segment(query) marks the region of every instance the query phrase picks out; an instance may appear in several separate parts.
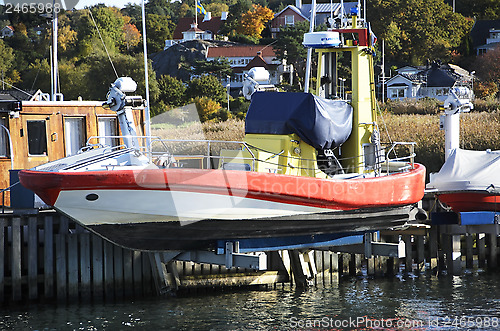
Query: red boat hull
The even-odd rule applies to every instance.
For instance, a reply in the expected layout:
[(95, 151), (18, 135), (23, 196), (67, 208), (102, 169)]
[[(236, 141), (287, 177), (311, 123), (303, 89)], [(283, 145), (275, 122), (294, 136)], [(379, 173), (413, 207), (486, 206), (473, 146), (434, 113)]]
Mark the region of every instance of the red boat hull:
[(459, 192), (450, 192), (437, 194), (439, 200), (449, 206), (455, 212), (487, 211), (500, 211), (500, 196), (495, 194), (491, 194), (487, 192), (475, 191), (461, 191)]
[(416, 163), (415, 168), (408, 172), (370, 178), (332, 180), (254, 172), (246, 172), (227, 170), (178, 169), (174, 168), (162, 169), (124, 170), (76, 172), (51, 172), (24, 170), (18, 174), (22, 185), (33, 191), (49, 205), (54, 205), (61, 191), (68, 190), (170, 190), (219, 194), (227, 194), (271, 201), (338, 210), (352, 210), (361, 208), (399, 206), (416, 203), (423, 197), (425, 184), (425, 167)]

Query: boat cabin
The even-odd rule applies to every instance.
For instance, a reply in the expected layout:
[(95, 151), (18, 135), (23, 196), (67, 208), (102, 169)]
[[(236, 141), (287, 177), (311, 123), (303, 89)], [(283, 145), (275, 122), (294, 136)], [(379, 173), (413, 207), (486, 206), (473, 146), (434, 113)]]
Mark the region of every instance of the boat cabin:
[[(32, 96), (26, 101), (18, 94), (3, 90), (0, 94), (0, 188), (5, 189), (11, 185), (10, 170), (28, 169), (51, 161), (75, 154), (89, 142), (95, 144), (118, 145), (122, 141), (108, 137), (121, 135), (116, 112), (102, 108), (103, 101), (49, 101), (37, 100)], [(134, 109), (134, 120), (141, 136), (144, 120), (144, 113), (142, 108)], [(7, 190), (3, 196), (3, 205), (10, 205), (10, 195)], [(98, 136), (103, 137), (89, 140), (89, 138)]]

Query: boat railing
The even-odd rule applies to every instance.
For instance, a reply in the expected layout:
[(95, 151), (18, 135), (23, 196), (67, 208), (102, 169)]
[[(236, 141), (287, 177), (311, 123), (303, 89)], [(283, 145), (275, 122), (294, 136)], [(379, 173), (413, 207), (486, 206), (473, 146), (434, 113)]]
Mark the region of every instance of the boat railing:
[[(386, 168), (387, 173), (404, 171), (407, 170), (414, 169), (415, 158), (416, 156), (415, 150), (416, 142), (392, 142), (387, 148), (386, 146), (387, 151), (385, 154), (387, 159), (382, 163)], [(390, 166), (391, 162), (392, 164), (401, 163), (403, 166), (398, 167), (397, 171), (392, 171)], [(406, 146), (408, 152), (403, 155), (397, 153), (402, 153)]]
[[(144, 153), (153, 162), (160, 166), (195, 167), (209, 169), (220, 168), (229, 169), (234, 168), (255, 171), (256, 167), (256, 162), (265, 163), (275, 167), (282, 168), (291, 167), (288, 163), (280, 164), (279, 157), (283, 155), (283, 151), (275, 152), (265, 150), (242, 141), (211, 140), (189, 139), (167, 139), (157, 136), (136, 136), (141, 145), (136, 148)], [(389, 174), (414, 169), (415, 148), (416, 142), (393, 142), (389, 144), (384, 144), (380, 149), (382, 156), (377, 158), (371, 169), (375, 171), (377, 176), (382, 172)], [(338, 175), (353, 172), (341, 167), (341, 164), (357, 157), (346, 158), (335, 157)], [(251, 156), (244, 157), (242, 153), (229, 156), (221, 154), (222, 150), (245, 151)], [(88, 139), (89, 148), (98, 144), (89, 144), (94, 139), (113, 138), (117, 139), (121, 136), (93, 136)], [(264, 159), (258, 159), (253, 151), (265, 151), (269, 156)], [(316, 159), (306, 159), (302, 157), (288, 155), (288, 159), (299, 159), (312, 162), (307, 164), (315, 164)], [(318, 169), (315, 167), (300, 167), (301, 170), (312, 171)], [(151, 148), (147, 148), (145, 143), (148, 138), (151, 143)], [(123, 144), (112, 148), (124, 148)], [(231, 164), (224, 161), (231, 158)], [(243, 167), (236, 167), (237, 163)], [(366, 172), (370, 169), (365, 167)], [(244, 164), (248, 165), (245, 169)]]
[(151, 138), (151, 155), (153, 159), (171, 156), (176, 160), (201, 159), (204, 167), (208, 169), (219, 167), (212, 164), (216, 161), (224, 160), (226, 157), (221, 155), (221, 151), (228, 148), (229, 145), (233, 147), (228, 149), (235, 150), (248, 151), (251, 157), (246, 157), (232, 156), (231, 159), (251, 162), (251, 170), (255, 169), (256, 158), (250, 147), (246, 142), (240, 141), (183, 139), (165, 139), (158, 137)]

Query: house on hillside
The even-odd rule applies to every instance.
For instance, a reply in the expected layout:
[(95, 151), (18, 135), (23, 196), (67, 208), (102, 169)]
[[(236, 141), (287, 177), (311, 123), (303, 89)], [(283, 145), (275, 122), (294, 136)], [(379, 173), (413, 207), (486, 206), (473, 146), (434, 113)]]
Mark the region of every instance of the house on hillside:
[(466, 91), (467, 97), (473, 99), (472, 84), (473, 76), (466, 70), (452, 64), (441, 65), (437, 63), (433, 63), (432, 65), (421, 70), (415, 67), (404, 67), (399, 70), (397, 75), (391, 78), (386, 82), (387, 94), (387, 98), (392, 100), (410, 98), (418, 99), (427, 97), (437, 99), (443, 101), (447, 98), (449, 89), (453, 87), (463, 87), (462, 91)]
[(500, 20), (476, 20), (470, 34), (472, 41), (472, 46), (476, 51), (476, 55), (481, 55), (494, 48), (500, 45)]
[(11, 26), (6, 26), (0, 30), (0, 38), (12, 37), (14, 34), (14, 28)]
[(227, 12), (222, 13), (221, 17), (211, 17), (211, 12), (207, 12), (203, 19), (199, 18), (198, 23), (195, 22), (195, 17), (186, 17), (180, 18), (174, 31), (172, 40), (165, 40), (165, 49), (177, 43), (193, 40), (214, 40), (218, 38), (220, 29), (227, 18)]
[[(207, 53), (207, 61), (212, 61), (218, 58), (224, 58), (228, 59), (233, 70), (234, 75), (229, 81), (231, 89), (242, 89), (244, 78), (244, 74), (254, 67), (263, 67), (270, 72), (270, 76), (271, 84), (276, 84), (280, 83), (280, 78), (283, 71), (283, 67), (280, 61), (276, 59), (276, 55), (272, 47), (268, 47), (260, 45), (237, 45), (239, 46), (223, 47), (209, 47)], [(226, 80), (223, 84), (228, 84)]]
[[(289, 5), (279, 12), (275, 14), (273, 19), (270, 22), (270, 27), (273, 38), (276, 38), (279, 33), (281, 27), (286, 26), (293, 25), (298, 22), (303, 21), (310, 21), (311, 9), (312, 4), (303, 4), (301, 0), (296, 0), (295, 5)], [(328, 18), (333, 17), (335, 18), (341, 11), (341, 3), (318, 3), (316, 6), (316, 16), (315, 25), (327, 24)], [(344, 12), (349, 13), (352, 8), (357, 6), (358, 2), (344, 2)]]

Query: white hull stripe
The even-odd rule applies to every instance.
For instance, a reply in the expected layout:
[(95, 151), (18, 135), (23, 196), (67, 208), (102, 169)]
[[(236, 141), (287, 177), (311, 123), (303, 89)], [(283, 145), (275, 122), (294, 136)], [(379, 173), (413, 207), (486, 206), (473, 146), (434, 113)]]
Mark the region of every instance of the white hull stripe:
[[(235, 196), (195, 192), (176, 191), (134, 190), (75, 190), (73, 191), (61, 191), (54, 206), (62, 212), (86, 225), (115, 224), (122, 224), (152, 222), (178, 221), (190, 223), (206, 219), (231, 220), (241, 220), (331, 212), (336, 211), (331, 209), (299, 205)], [(98, 196), (96, 200), (90, 201), (86, 198), (90, 193)]]

